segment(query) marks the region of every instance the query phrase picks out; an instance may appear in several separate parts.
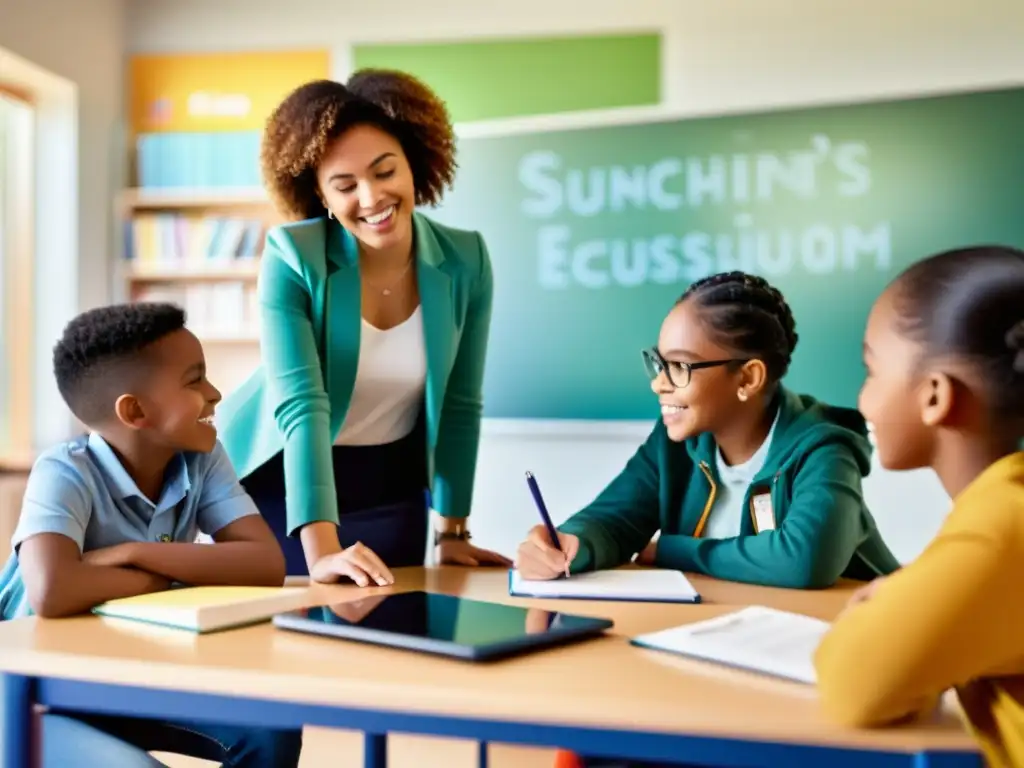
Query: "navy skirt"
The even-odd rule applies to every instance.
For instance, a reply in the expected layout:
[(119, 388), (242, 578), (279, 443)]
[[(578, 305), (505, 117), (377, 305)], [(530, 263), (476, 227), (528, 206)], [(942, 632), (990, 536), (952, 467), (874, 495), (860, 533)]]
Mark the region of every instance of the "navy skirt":
[[(415, 429), (408, 436), (392, 443), (368, 446), (332, 446), (332, 456), (339, 517), (339, 538), (344, 548), (359, 542), (375, 551), (388, 567), (422, 566), (425, 560), (428, 531), (426, 444), (424, 421), (421, 416)], [(299, 535), (288, 536), (285, 502), (283, 451), (241, 481), (274, 532), (285, 553), (288, 575), (309, 575)]]

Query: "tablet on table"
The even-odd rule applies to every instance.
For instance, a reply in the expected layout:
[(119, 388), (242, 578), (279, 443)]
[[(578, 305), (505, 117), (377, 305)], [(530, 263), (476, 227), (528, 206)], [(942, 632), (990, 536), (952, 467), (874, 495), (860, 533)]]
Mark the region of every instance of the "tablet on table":
[(344, 603), (306, 608), (276, 615), (273, 620), (275, 626), (282, 629), (404, 649), (474, 661), (489, 660), (580, 640), (598, 635), (613, 626), (612, 620), (501, 604), (421, 591), (370, 597)]

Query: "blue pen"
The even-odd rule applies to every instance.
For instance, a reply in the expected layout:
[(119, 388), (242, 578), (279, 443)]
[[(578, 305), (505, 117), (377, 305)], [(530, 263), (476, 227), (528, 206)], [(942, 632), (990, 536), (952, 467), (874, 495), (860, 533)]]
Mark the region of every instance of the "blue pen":
[[(532, 495), (553, 546), (560, 550), (560, 540), (556, 529), (551, 519), (547, 509), (540, 490), (535, 478), (531, 472), (526, 471), (526, 479)], [(565, 576), (569, 577), (569, 564), (567, 559), (565, 570)]]

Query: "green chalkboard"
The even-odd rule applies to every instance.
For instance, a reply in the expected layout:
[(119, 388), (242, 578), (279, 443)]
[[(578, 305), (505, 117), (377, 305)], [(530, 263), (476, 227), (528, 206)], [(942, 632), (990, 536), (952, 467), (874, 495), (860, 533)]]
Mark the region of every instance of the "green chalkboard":
[(690, 282), (709, 273), (737, 268), (764, 275), (784, 292), (796, 315), (800, 340), (787, 384), (837, 404), (854, 405), (863, 374), (860, 353), (863, 326), (871, 302), (894, 274), (913, 261), (939, 249), (981, 242), (1024, 243), (1024, 89), (877, 103), (460, 139), (460, 170), (455, 190), (433, 214), (441, 222), (481, 230), (489, 244), (495, 273), (495, 303), (485, 382), (485, 415), (500, 418), (647, 419), (657, 413), (641, 364), (640, 349), (654, 343), (665, 312)]

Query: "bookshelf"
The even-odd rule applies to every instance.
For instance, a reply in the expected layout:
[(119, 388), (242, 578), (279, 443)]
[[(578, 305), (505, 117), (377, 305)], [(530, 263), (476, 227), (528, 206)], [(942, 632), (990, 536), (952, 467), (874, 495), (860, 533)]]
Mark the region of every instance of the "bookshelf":
[(269, 204), (265, 191), (260, 187), (196, 188), (140, 188), (123, 190), (119, 204), (126, 210), (197, 209), (248, 207), (267, 208)]
[(242, 383), (259, 362), (258, 314), (256, 293), (260, 255), (267, 228), (279, 222), (262, 188), (134, 188), (123, 190), (116, 202), (117, 216), (123, 232), (122, 258), (118, 260), (117, 277), (124, 301), (170, 301), (183, 307), (188, 315), (188, 326), (203, 342), (210, 381), (226, 394)]
[(330, 48), (245, 51), (219, 51), (130, 55), (126, 60), (125, 87), (128, 188), (120, 190), (111, 204), (115, 210), (117, 249), (113, 287), (120, 301), (163, 300), (182, 305), (188, 315), (189, 328), (203, 341), (210, 381), (225, 394), (235, 389), (259, 363), (258, 317), (256, 295), (261, 252), (268, 227), (282, 223), (264, 190), (260, 159), (265, 125), (275, 106), (300, 84), (329, 77), (332, 69)]

